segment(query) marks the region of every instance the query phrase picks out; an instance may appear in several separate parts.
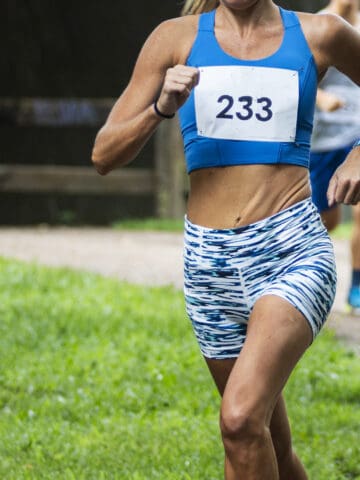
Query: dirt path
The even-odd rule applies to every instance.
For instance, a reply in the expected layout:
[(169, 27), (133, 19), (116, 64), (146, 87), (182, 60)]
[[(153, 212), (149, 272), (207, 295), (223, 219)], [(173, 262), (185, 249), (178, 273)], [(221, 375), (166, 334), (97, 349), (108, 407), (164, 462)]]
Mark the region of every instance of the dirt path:
[[(95, 272), (137, 284), (156, 285), (173, 285), (177, 288), (182, 289), (182, 235), (174, 233), (142, 232), (127, 232), (101, 228), (53, 228), (40, 227), (36, 228), (0, 228), (0, 255), (52, 266), (66, 266), (77, 269)], [(348, 242), (336, 240), (334, 244), (338, 271), (338, 289), (331, 317), (328, 322), (328, 326), (335, 329), (338, 337), (360, 353), (360, 317), (343, 314), (350, 272), (348, 261), (349, 255)]]

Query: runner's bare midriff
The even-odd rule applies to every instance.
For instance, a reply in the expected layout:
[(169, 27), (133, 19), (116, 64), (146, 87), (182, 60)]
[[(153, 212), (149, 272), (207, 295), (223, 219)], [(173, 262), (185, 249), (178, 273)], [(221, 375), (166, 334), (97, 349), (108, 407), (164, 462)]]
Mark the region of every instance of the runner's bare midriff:
[(233, 228), (249, 224), (270, 216), (310, 196), (310, 191), (307, 168), (298, 166), (283, 164), (279, 165), (246, 165), (215, 168), (206, 168), (193, 171), (190, 175), (190, 191), (187, 215), (191, 222), (205, 227), (222, 229)]

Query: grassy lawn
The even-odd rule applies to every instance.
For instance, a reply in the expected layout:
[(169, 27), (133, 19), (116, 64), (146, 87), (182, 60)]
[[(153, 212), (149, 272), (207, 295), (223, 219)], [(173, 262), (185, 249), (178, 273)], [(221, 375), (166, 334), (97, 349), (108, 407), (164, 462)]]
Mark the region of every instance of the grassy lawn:
[[(49, 269), (0, 259), (0, 478), (6, 480), (36, 479), (87, 480), (115, 479), (128, 480), (222, 480), (222, 451), (217, 424), (219, 399), (198, 351), (189, 323), (185, 316), (182, 294), (170, 288), (146, 288), (136, 287), (91, 274), (76, 273), (65, 269)], [(311, 480), (333, 480), (360, 479), (360, 361), (354, 354), (342, 349), (329, 332), (323, 332), (309, 351), (291, 379), (286, 392), (296, 448), (308, 468)]]
[[(148, 218), (143, 219), (133, 219), (118, 221), (113, 224), (114, 229), (143, 231), (154, 231), (181, 232), (183, 231), (184, 223), (183, 219), (170, 219)], [(342, 239), (346, 240), (350, 239), (352, 227), (352, 221), (340, 223), (338, 227), (331, 232), (331, 236), (336, 239)]]
[(340, 223), (331, 233), (331, 237), (336, 238), (334, 239), (348, 240), (350, 239), (352, 228), (352, 222), (343, 222), (345, 223)]
[(115, 229), (130, 230), (137, 230), (142, 231), (146, 230), (151, 231), (182, 232), (184, 227), (184, 219), (171, 219), (149, 218), (144, 219), (131, 219), (119, 221), (114, 223), (113, 226)]

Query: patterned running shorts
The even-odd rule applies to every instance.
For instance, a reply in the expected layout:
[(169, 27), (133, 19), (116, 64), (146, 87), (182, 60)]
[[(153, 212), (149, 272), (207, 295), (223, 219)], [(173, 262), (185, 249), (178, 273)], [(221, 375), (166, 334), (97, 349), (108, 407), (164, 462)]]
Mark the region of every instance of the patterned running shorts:
[(286, 300), (302, 313), (309, 323), (314, 337), (318, 334), (328, 315), (334, 299), (336, 288), (336, 269), (332, 243), (316, 209), (310, 198), (306, 199), (272, 216), (249, 225), (233, 229), (213, 229), (195, 225), (185, 217), (184, 255), (184, 290), (187, 312), (192, 324), (203, 355), (208, 358), (219, 359), (233, 358), (238, 357), (246, 337), (247, 323), (255, 302), (263, 295), (276, 295)]

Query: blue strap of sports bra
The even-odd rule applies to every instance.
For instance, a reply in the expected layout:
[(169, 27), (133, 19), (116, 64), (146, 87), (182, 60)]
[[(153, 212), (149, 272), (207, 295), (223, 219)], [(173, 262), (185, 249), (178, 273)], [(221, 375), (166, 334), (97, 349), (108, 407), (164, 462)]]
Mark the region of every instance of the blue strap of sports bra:
[[(204, 13), (200, 15), (198, 30), (201, 31), (214, 32), (215, 22), (216, 9), (212, 10), (212, 11)], [(299, 25), (299, 21), (297, 15), (292, 11), (286, 10), (280, 7), (279, 8), (284, 26), (284, 28), (288, 28), (297, 25)]]
[(280, 7), (279, 8), (280, 12), (283, 22), (285, 30), (286, 29), (295, 26), (300, 26), (300, 23), (298, 18), (295, 12), (284, 9)]
[(212, 10), (212, 11), (204, 13), (200, 15), (198, 29), (199, 31), (203, 31), (214, 32), (215, 20), (216, 9)]

